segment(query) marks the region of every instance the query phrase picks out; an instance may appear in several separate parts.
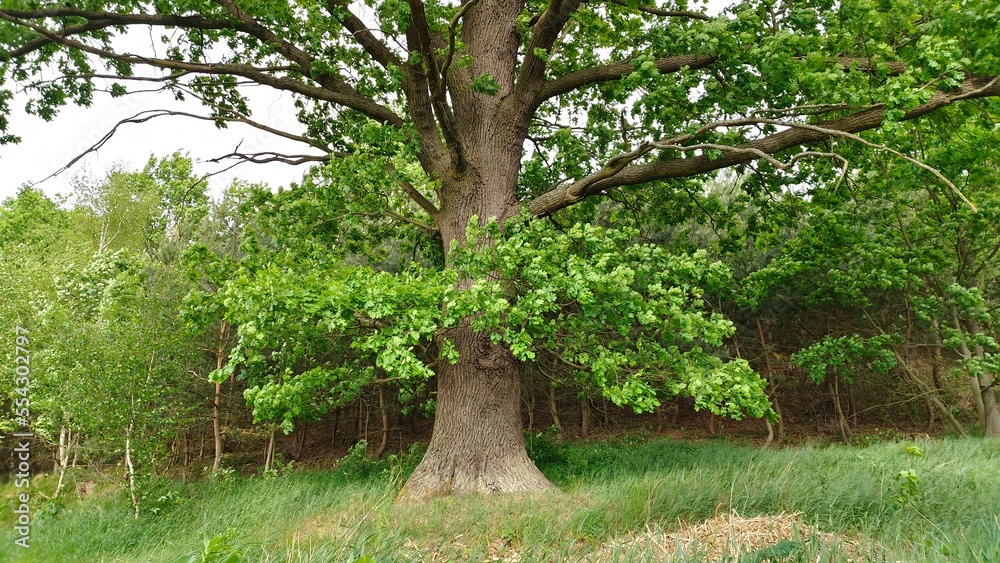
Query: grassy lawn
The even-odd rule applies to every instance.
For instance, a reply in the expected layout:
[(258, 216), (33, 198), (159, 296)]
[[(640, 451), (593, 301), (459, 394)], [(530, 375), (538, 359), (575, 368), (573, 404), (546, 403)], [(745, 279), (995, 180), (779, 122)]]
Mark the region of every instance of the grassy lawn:
[[(141, 518), (135, 521), (122, 491), (67, 498), (61, 507), (36, 505), (29, 550), (12, 545), (13, 486), (7, 483), (2, 490), (8, 505), (0, 517), (8, 533), (0, 548), (0, 561), (223, 561), (233, 553), (232, 561), (660, 561), (667, 560), (798, 561), (837, 560), (1000, 561), (1000, 441), (980, 439), (882, 443), (862, 448), (833, 446), (762, 450), (716, 441), (619, 440), (615, 442), (559, 445), (542, 439), (531, 444), (532, 456), (561, 491), (532, 497), (444, 498), (420, 505), (398, 506), (392, 501), (418, 456), (400, 456), (374, 463), (351, 457), (338, 469), (265, 478), (230, 477), (217, 482), (165, 483), (151, 489)], [(35, 485), (42, 493), (48, 482)]]

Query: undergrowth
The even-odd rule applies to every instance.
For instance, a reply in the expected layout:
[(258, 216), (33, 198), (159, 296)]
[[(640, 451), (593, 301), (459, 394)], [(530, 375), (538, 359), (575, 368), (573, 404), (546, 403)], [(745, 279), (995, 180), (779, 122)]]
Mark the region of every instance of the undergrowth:
[[(560, 444), (543, 434), (528, 437), (529, 453), (559, 490), (528, 497), (511, 496), (443, 498), (416, 505), (394, 505), (395, 496), (421, 456), (419, 448), (376, 461), (366, 460), (362, 446), (352, 451), (335, 470), (249, 477), (233, 474), (192, 483), (163, 481), (148, 490), (138, 521), (121, 491), (112, 490), (79, 498), (68, 496), (58, 503), (35, 501), (29, 549), (13, 545), (13, 485), (1, 489), (8, 504), (0, 519), (8, 533), (0, 547), (0, 560), (47, 561), (468, 561), (500, 560), (516, 555), (520, 561), (623, 561), (702, 560), (696, 546), (670, 555), (628, 540), (656, 530), (666, 534), (724, 513), (751, 516), (799, 513), (804, 524), (862, 548), (870, 560), (947, 561), (1000, 561), (1000, 441), (979, 439), (881, 443), (860, 447), (802, 447), (768, 451), (723, 443), (633, 439), (581, 444)], [(787, 540), (743, 555), (733, 562), (847, 560), (837, 546)], [(43, 477), (32, 484), (42, 493), (49, 482)]]

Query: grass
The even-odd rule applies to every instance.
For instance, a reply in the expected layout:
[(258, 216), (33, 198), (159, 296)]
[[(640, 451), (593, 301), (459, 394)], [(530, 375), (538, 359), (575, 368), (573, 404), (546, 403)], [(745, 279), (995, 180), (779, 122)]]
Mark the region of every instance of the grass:
[[(541, 438), (533, 440), (529, 448), (539, 467), (561, 490), (531, 497), (488, 497), (444, 498), (413, 506), (393, 505), (394, 497), (417, 456), (403, 456), (376, 463), (351, 457), (339, 469), (267, 478), (232, 477), (221, 482), (163, 483), (151, 489), (142, 518), (136, 521), (122, 492), (66, 500), (61, 509), (36, 505), (29, 550), (15, 547), (10, 531), (0, 547), (0, 561), (224, 561), (232, 553), (232, 561), (485, 561), (518, 555), (520, 561), (578, 561), (588, 558), (613, 561), (664, 561), (653, 542), (631, 540), (656, 535), (662, 543), (681, 526), (734, 512), (747, 517), (796, 513), (806, 526), (862, 546), (867, 559), (894, 561), (1000, 561), (1000, 441), (978, 439), (883, 443), (861, 448), (835, 446), (762, 450), (712, 441), (696, 443), (660, 440), (558, 445)], [(738, 562), (846, 560), (837, 545), (819, 545), (800, 537), (740, 556)], [(12, 530), (12, 485), (2, 489), (9, 506), (0, 517), (6, 530)], [(697, 545), (675, 556), (676, 560), (701, 561)]]

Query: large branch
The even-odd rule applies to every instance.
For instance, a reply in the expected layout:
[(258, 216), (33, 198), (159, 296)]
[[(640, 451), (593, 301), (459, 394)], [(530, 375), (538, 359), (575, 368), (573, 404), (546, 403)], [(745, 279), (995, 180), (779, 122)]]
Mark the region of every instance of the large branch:
[(338, 20), (345, 29), (353, 36), (355, 40), (370, 56), (384, 68), (388, 70), (392, 66), (401, 67), (402, 63), (395, 53), (383, 42), (378, 39), (368, 28), (364, 22), (347, 8), (347, 2), (340, 0), (327, 0), (327, 9), (334, 18)]
[[(536, 94), (534, 105), (536, 107), (546, 100), (575, 90), (588, 85), (617, 80), (624, 78), (633, 72), (635, 68), (633, 63), (629, 61), (615, 63), (583, 69), (543, 83)], [(700, 69), (711, 65), (718, 59), (717, 55), (683, 55), (658, 59), (652, 62), (661, 74), (666, 74), (678, 71), (685, 67), (693, 69)]]
[(100, 58), (133, 64), (145, 65), (158, 68), (204, 74), (241, 76), (262, 85), (299, 94), (304, 96), (329, 102), (356, 110), (378, 122), (400, 127), (404, 126), (404, 121), (390, 109), (366, 97), (351, 91), (335, 91), (328, 88), (314, 86), (286, 77), (273, 76), (251, 65), (232, 63), (199, 63), (119, 53), (95, 47), (60, 35), (42, 26), (22, 20), (0, 11), (0, 18), (30, 29), (60, 45), (91, 54)]
[[(57, 34), (62, 37), (68, 37), (100, 30), (114, 26), (142, 25), (172, 27), (206, 30), (233, 29), (237, 26), (232, 22), (199, 16), (185, 16), (154, 14), (124, 14), (105, 12), (92, 12), (71, 8), (59, 8), (55, 9), (25, 10), (0, 10), (0, 14), (6, 15), (5, 19), (35, 20), (66, 17), (76, 17), (87, 19), (87, 23), (67, 26)], [(56, 42), (50, 37), (40, 36), (5, 54), (0, 51), (0, 58), (17, 58), (31, 53), (45, 46)]]
[[(623, 155), (615, 158), (599, 172), (578, 181), (560, 185), (529, 202), (529, 211), (536, 216), (545, 216), (576, 203), (584, 198), (617, 187), (640, 184), (663, 179), (689, 177), (745, 163), (798, 146), (805, 145), (837, 137), (837, 132), (857, 133), (879, 127), (883, 122), (886, 108), (882, 105), (843, 117), (810, 125), (799, 126), (747, 143), (734, 147), (715, 158), (703, 155), (686, 158), (673, 158), (645, 163), (620, 165)], [(1000, 77), (969, 77), (959, 89), (938, 92), (927, 102), (904, 114), (903, 120), (916, 119), (960, 100), (1000, 96)]]
[(241, 10), (233, 0), (213, 0), (225, 8), (229, 14), (240, 22), (240, 30), (270, 45), (280, 54), (290, 61), (301, 67), (304, 75), (309, 76), (325, 88), (360, 100), (366, 98), (340, 77), (328, 71), (317, 73), (313, 72), (314, 59), (306, 52), (278, 35)]
[[(551, 0), (533, 27), (531, 37), (524, 55), (524, 61), (519, 75), (516, 81), (513, 100), (526, 107), (535, 97), (535, 93), (544, 81), (544, 73), (547, 62), (547, 55), (559, 37), (570, 18), (579, 9), (582, 0)], [(523, 112), (526, 118), (530, 117), (534, 110)], [(539, 57), (538, 52), (546, 53), (545, 58)]]
[(464, 152), (458, 132), (455, 115), (449, 104), (436, 52), (438, 48), (444, 47), (444, 39), (432, 31), (427, 21), (423, 0), (408, 0), (410, 8), (410, 24), (406, 31), (408, 48), (419, 55), (419, 61), (411, 62), (407, 66), (407, 80), (411, 83), (407, 89), (407, 97), (420, 113), (414, 113), (414, 119), (428, 119), (423, 110), (429, 106), (437, 122), (427, 121), (417, 124), (422, 128), (421, 137), (432, 133), (437, 136), (437, 125), (440, 124), (440, 133), (450, 151), (454, 166), (461, 169), (464, 161)]

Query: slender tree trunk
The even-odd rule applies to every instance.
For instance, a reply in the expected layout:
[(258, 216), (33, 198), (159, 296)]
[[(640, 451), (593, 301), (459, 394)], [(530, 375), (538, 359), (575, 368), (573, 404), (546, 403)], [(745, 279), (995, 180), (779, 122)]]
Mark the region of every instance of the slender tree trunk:
[(952, 425), (961, 436), (967, 438), (968, 434), (962, 425), (952, 414), (950, 410), (943, 403), (939, 397), (930, 386), (917, 377), (903, 357), (898, 351), (894, 351), (898, 366), (902, 368), (904, 376), (917, 385), (934, 403), (942, 414)]
[(784, 421), (781, 410), (779, 402), (776, 395), (772, 401), (772, 403), (775, 411), (778, 416), (777, 443), (782, 443), (785, 435)]
[(138, 519), (140, 514), (140, 506), (136, 491), (135, 474), (135, 470), (131, 454), (131, 439), (133, 428), (131, 422), (126, 430), (125, 451), (125, 456), (124, 460), (127, 468), (127, 476), (129, 487), (130, 499), (134, 509), (133, 519)]
[(378, 392), (378, 400), (381, 424), (381, 436), (380, 443), (373, 457), (380, 460), (387, 447), (389, 428), (388, 414), (385, 402), (385, 398), (384, 385), (379, 385)]
[[(996, 375), (985, 370), (976, 378), (976, 385), (983, 405), (984, 435), (988, 437), (1000, 437), (1000, 406), (997, 399), (997, 388), (994, 384)], [(985, 358), (985, 350), (981, 344), (976, 343), (974, 347), (975, 357), (982, 362)], [(969, 333), (977, 334), (981, 332), (981, 328), (978, 322), (972, 322)]]
[(57, 454), (58, 476), (57, 484), (53, 495), (54, 499), (58, 497), (64, 485), (64, 481), (69, 461), (69, 454), (71, 447), (72, 436), (70, 430), (67, 426), (63, 425), (60, 427), (59, 442)]
[(553, 425), (557, 427), (560, 438), (564, 432), (563, 426), (559, 417), (556, 399), (555, 384), (550, 382), (549, 391), (549, 407), (551, 416), (553, 421)]
[[(986, 407), (981, 387), (979, 378), (969, 373), (967, 379), (971, 389), (973, 402), (976, 408), (981, 428), (985, 431), (988, 425)], [(973, 353), (963, 339), (960, 343), (959, 352), (966, 361), (973, 359)], [(950, 307), (953, 328), (961, 333), (964, 332), (955, 307)]]
[(333, 428), (331, 436), (331, 445), (336, 444), (336, 441), (338, 430), (341, 413), (341, 407), (335, 407), (333, 415)]
[(529, 386), (528, 391), (528, 403), (527, 407), (528, 411), (528, 423), (527, 427), (529, 432), (533, 433), (534, 421), (534, 415), (536, 400), (535, 398), (534, 387)]
[(264, 472), (272, 470), (274, 456), (275, 444), (275, 430), (273, 429), (269, 432), (269, 437), (265, 451)]
[(355, 423), (355, 444), (362, 440), (366, 440), (367, 437), (364, 431), (365, 429), (365, 425), (363, 420), (364, 410), (364, 403), (363, 399), (359, 397)]
[(655, 412), (657, 424), (656, 431), (658, 433), (662, 433), (664, 428), (665, 419), (665, 415), (663, 405), (661, 404), (655, 408)]
[(589, 401), (586, 397), (581, 400), (581, 438), (589, 438), (590, 422), (591, 414), (589, 406)]
[(836, 376), (827, 379), (827, 383), (833, 402), (838, 421), (838, 423), (842, 438), (845, 444), (849, 444), (849, 437), (851, 433), (848, 426), (840, 401), (839, 387)]
[(296, 449), (295, 460), (299, 460), (301, 459), (305, 443), (306, 443), (308, 427), (308, 421), (303, 421), (302, 430), (299, 439), (298, 444)]
[(368, 436), (371, 434), (369, 433), (371, 414), (371, 409), (368, 403), (363, 401), (364, 409), (364, 426), (363, 435), (367, 446), (371, 446), (367, 442)]
[(847, 384), (846, 386), (847, 390), (848, 418), (849, 425), (852, 430), (857, 430), (858, 420), (857, 415), (858, 411), (851, 385)]
[[(224, 444), (221, 421), (221, 409), (222, 387), (221, 382), (216, 382), (213, 406), (213, 424), (214, 446), (213, 475), (220, 470)], [(224, 362), (226, 345), (228, 338), (228, 323), (225, 321), (221, 321), (218, 339), (218, 346), (216, 350), (217, 370), (221, 370)]]
[(223, 441), (221, 425), (221, 394), (222, 388), (221, 383), (216, 383), (214, 400), (213, 405), (213, 428), (215, 452), (212, 470), (213, 474), (218, 473), (221, 467), (221, 463), (223, 452)]
[[(778, 418), (778, 424), (777, 443), (782, 442), (784, 428), (776, 393), (776, 387), (773, 381), (773, 372), (770, 360), (771, 349), (767, 346), (764, 332), (759, 317), (755, 317), (756, 327), (757, 327), (766, 369), (766, 380), (771, 391), (769, 395), (775, 395), (771, 401)], [(767, 426), (768, 435), (764, 446), (770, 445), (775, 438), (774, 430), (770, 421), (765, 418), (765, 422)]]

